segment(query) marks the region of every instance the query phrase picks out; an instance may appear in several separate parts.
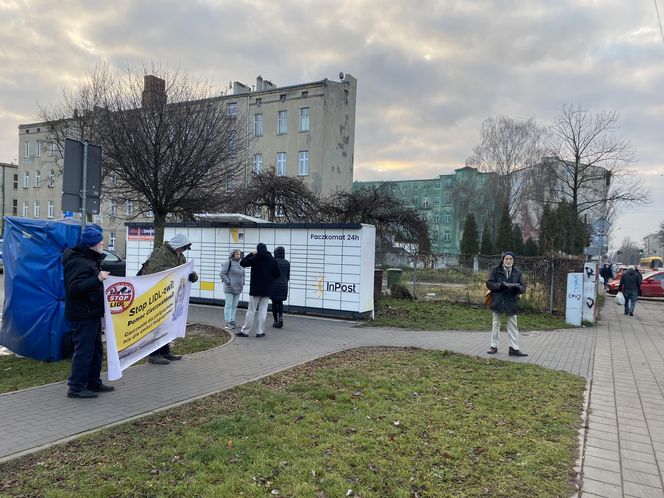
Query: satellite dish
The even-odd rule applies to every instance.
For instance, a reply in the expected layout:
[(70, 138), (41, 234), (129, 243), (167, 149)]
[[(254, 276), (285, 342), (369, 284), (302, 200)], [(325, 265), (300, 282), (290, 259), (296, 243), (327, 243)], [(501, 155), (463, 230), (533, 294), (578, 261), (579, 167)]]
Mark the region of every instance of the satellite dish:
[(339, 79), (342, 80), (344, 79), (344, 74), (343, 72), (339, 72)]

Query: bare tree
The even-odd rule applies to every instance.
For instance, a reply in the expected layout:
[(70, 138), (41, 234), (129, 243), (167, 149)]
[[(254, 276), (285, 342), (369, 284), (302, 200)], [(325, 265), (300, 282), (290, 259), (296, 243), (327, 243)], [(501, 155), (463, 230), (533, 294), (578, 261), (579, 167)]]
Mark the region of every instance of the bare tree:
[(138, 72), (114, 73), (106, 66), (98, 66), (74, 92), (66, 93), (60, 106), (41, 111), (42, 118), (50, 123), (54, 139), (62, 145), (66, 137), (85, 139), (101, 145), (103, 149), (103, 189), (106, 197), (119, 203), (132, 202), (137, 214), (148, 214), (154, 217), (155, 247), (162, 243), (164, 226), (167, 216), (192, 220), (195, 213), (213, 210), (222, 202), (229, 187), (244, 170), (246, 141), (236, 110), (229, 109), (219, 100), (211, 85), (201, 80), (194, 80), (179, 72), (153, 66)]
[(400, 242), (418, 244), (418, 254), (430, 253), (431, 244), (428, 225), (426, 221), (422, 219), (417, 211), (392, 194), (388, 183), (376, 188), (365, 188), (352, 192), (340, 191), (332, 195), (323, 206), (321, 212), (324, 220), (342, 223), (363, 223), (375, 225), (378, 241), (385, 243)]
[(234, 191), (232, 196), (226, 197), (225, 208), (229, 211), (253, 215), (264, 214), (270, 222), (281, 218), (286, 222), (309, 221), (317, 221), (320, 216), (319, 206), (321, 201), (316, 194), (299, 178), (276, 175), (272, 169), (258, 174), (252, 174), (247, 185), (239, 187)]
[(661, 223), (660, 224), (659, 229), (656, 235), (659, 245), (664, 247), (664, 222), (663, 222)]
[(603, 111), (593, 114), (589, 113), (584, 107), (564, 104), (551, 129), (552, 141), (547, 150), (548, 159), (544, 165), (546, 169), (542, 193), (548, 192), (550, 202), (568, 202), (580, 217), (585, 212), (599, 206), (613, 212), (623, 207), (649, 202), (649, 193), (631, 165), (636, 162), (636, 157), (630, 143), (617, 135), (619, 115), (615, 112)]
[(498, 174), (498, 192), (497, 206), (501, 206), (503, 202), (507, 202), (510, 216), (514, 218), (521, 210), (522, 204), (526, 197), (525, 193), (529, 187), (529, 168), (539, 162), (542, 156), (545, 129), (536, 123), (533, 118), (520, 120), (502, 116), (494, 118), (488, 118), (482, 124), (480, 140), (480, 144), (474, 148), (473, 155), (466, 161), (467, 165), (475, 167), (484, 172), (494, 172)]

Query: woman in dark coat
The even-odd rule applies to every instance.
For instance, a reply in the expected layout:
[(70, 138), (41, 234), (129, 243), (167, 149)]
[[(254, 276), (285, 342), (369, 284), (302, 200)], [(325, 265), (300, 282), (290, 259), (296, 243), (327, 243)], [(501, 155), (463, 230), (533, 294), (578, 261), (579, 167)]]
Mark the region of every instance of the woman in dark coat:
[(280, 276), (274, 281), (271, 295), (272, 309), (274, 320), (272, 327), (277, 328), (283, 328), (283, 302), (287, 299), (288, 289), (288, 283), (290, 276), (290, 265), (289, 261), (285, 259), (285, 251), (284, 247), (280, 246), (274, 250), (274, 257), (280, 270)]
[(500, 314), (507, 314), (507, 326), (509, 349), (509, 356), (528, 356), (519, 350), (519, 335), (517, 323), (518, 301), (519, 295), (525, 293), (526, 288), (521, 270), (514, 266), (514, 253), (510, 251), (505, 251), (502, 256), (501, 263), (491, 269), (486, 286), (492, 293), (492, 299), (490, 307), (493, 313), (491, 344), (487, 354), (495, 354), (498, 350), (500, 331)]

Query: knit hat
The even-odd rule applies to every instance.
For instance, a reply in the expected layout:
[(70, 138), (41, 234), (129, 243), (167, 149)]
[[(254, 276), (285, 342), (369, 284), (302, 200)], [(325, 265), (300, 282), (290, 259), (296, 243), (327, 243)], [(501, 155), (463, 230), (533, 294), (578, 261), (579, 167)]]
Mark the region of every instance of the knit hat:
[(168, 243), (173, 250), (180, 248), (187, 250), (191, 248), (191, 244), (186, 236), (182, 233), (178, 233), (170, 239)]
[(501, 265), (503, 262), (505, 257), (509, 255), (510, 256), (514, 259), (515, 259), (515, 254), (511, 251), (505, 251), (502, 253), (501, 260)]
[(81, 235), (81, 245), (88, 247), (92, 247), (96, 245), (103, 240), (103, 236), (101, 231), (95, 228), (90, 226), (86, 226), (83, 231)]

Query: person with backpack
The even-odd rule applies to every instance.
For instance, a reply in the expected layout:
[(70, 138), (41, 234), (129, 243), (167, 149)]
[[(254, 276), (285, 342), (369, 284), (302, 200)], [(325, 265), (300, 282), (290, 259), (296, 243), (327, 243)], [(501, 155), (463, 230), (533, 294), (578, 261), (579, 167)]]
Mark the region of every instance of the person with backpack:
[(283, 328), (283, 302), (287, 299), (288, 291), (288, 283), (290, 276), (290, 265), (289, 261), (285, 259), (285, 251), (284, 247), (280, 246), (274, 250), (274, 257), (279, 268), (280, 276), (274, 280), (272, 291), (270, 298), (272, 302), (272, 310), (274, 321), (272, 325), (273, 328)]
[(224, 314), (225, 324), (225, 328), (231, 330), (236, 328), (236, 324), (235, 320), (238, 302), (245, 283), (245, 269), (240, 265), (241, 251), (236, 249), (231, 252), (228, 260), (222, 266), (220, 273), (220, 277), (223, 283), (223, 288), (225, 295)]
[[(191, 248), (191, 244), (188, 239), (184, 234), (178, 233), (160, 247), (154, 249), (146, 263), (142, 269), (142, 274), (147, 275), (171, 269), (186, 263), (186, 258), (183, 253)], [(148, 358), (148, 362), (153, 364), (166, 365), (173, 361), (181, 360), (182, 356), (173, 354), (170, 349), (170, 344), (167, 344), (149, 354)], [(191, 272), (188, 277), (189, 281), (193, 283), (198, 280), (198, 276), (195, 272)]]

